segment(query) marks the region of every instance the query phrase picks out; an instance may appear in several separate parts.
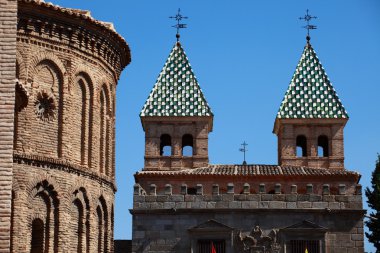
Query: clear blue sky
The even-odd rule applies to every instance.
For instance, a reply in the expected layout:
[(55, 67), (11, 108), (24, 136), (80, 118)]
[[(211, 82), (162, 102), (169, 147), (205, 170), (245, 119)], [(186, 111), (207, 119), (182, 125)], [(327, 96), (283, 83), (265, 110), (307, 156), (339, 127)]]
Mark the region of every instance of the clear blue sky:
[[(123, 72), (117, 88), (116, 155), (116, 171), (118, 191), (116, 195), (115, 226), (115, 239), (131, 239), (131, 216), (128, 211), (132, 206), (133, 174), (143, 167), (144, 145), (144, 135), (138, 115), (175, 41), (175, 29), (170, 27), (175, 23), (167, 17), (175, 14), (179, 6), (185, 16), (189, 16), (187, 29), (182, 30), (181, 41), (204, 93), (215, 115), (214, 130), (210, 135), (210, 162), (214, 164), (242, 163), (242, 155), (238, 150), (244, 140), (249, 143), (247, 158), (248, 163), (277, 164), (277, 138), (272, 132), (275, 116), (305, 45), (305, 30), (300, 27), (305, 24), (297, 18), (304, 15), (306, 9), (319, 18), (313, 22), (319, 29), (311, 32), (311, 42), (350, 116), (345, 132), (345, 144), (346, 168), (360, 172), (362, 176), (361, 182), (364, 187), (368, 186), (377, 155), (380, 149), (380, 0), (324, 0), (284, 1), (222, 0), (216, 1), (194, 0), (137, 0), (95, 0), (89, 1), (53, 0), (56, 5), (90, 10), (96, 19), (113, 22), (117, 30), (129, 43), (132, 54), (132, 62)], [(366, 251), (375, 252), (374, 248), (366, 242)]]

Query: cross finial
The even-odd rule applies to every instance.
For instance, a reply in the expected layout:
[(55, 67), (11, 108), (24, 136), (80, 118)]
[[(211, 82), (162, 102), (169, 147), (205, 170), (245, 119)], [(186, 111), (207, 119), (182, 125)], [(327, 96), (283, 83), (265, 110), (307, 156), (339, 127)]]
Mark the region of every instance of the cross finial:
[(310, 33), (309, 35), (310, 30), (317, 29), (317, 26), (310, 24), (310, 20), (318, 18), (316, 16), (312, 16), (309, 14), (309, 10), (307, 8), (306, 13), (307, 14), (303, 17), (298, 18), (301, 20), (303, 20), (307, 22), (307, 25), (302, 28), (308, 29), (307, 30), (307, 38), (306, 36), (308, 43), (310, 39)]
[(168, 18), (174, 19), (178, 22), (176, 23), (178, 24), (171, 26), (177, 29), (176, 38), (177, 38), (177, 42), (178, 42), (180, 37), (179, 30), (181, 29), (188, 28), (185, 26), (187, 25), (180, 22), (183, 19), (188, 19), (188, 17), (181, 15), (180, 10), (179, 8), (178, 11), (176, 15), (175, 16), (171, 16)]
[(243, 164), (243, 165), (247, 165), (246, 158), (246, 152), (249, 150), (246, 148), (248, 145), (245, 141), (240, 145), (243, 147), (238, 150), (242, 152), (243, 152), (244, 157)]

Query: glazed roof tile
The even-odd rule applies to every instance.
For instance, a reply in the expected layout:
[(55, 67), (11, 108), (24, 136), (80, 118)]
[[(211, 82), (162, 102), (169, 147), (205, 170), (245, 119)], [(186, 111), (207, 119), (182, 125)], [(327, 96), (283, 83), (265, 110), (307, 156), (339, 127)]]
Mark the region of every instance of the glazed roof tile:
[(361, 175), (358, 173), (353, 171), (343, 170), (337, 170), (321, 168), (313, 168), (297, 166), (289, 166), (267, 165), (209, 165), (211, 166), (192, 169), (188, 169), (177, 171), (141, 171), (136, 173), (136, 175), (161, 175), (166, 176), (195, 175), (199, 175), (203, 176), (205, 175), (228, 176), (274, 176), (278, 175), (285, 176), (355, 176), (359, 177)]
[(204, 96), (192, 69), (188, 59), (180, 43), (178, 41), (174, 46), (144, 106), (139, 116), (213, 116), (212, 112)]
[(277, 118), (348, 118), (348, 115), (328, 77), (313, 48), (309, 42), (305, 47), (289, 86), (278, 112)]

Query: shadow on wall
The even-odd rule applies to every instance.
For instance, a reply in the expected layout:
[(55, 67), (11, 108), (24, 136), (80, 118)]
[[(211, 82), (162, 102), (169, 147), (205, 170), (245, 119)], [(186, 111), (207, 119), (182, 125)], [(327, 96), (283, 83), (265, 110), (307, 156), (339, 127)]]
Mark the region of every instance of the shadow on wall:
[(131, 253), (132, 251), (132, 241), (130, 240), (114, 240), (114, 253)]

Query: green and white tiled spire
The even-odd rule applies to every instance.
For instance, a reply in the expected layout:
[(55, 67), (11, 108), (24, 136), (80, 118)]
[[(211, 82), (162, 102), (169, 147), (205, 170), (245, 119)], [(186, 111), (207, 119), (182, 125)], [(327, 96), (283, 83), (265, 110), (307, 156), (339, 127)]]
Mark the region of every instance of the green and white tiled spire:
[(301, 57), (284, 98), (278, 111), (277, 118), (348, 118), (348, 115), (329, 79), (316, 54), (309, 42), (308, 42), (304, 49)]
[(188, 59), (180, 43), (178, 41), (174, 46), (146, 102), (140, 114), (141, 117), (148, 116), (213, 116), (212, 112), (204, 96), (192, 69)]

